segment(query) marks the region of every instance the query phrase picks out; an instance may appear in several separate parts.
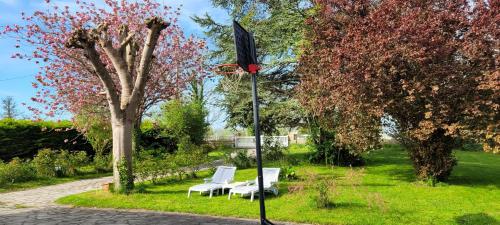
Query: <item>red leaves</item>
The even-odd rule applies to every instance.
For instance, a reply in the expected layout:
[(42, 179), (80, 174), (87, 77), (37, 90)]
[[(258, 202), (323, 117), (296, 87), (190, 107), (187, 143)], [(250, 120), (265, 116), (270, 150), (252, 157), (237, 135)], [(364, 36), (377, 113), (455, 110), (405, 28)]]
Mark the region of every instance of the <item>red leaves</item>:
[[(487, 124), (495, 123), (498, 113), (498, 102), (500, 90), (498, 63), (500, 8), (498, 1), (491, 1), (487, 4), (478, 3), (472, 11), (466, 1), (436, 1), (429, 3), (401, 0), (364, 1), (321, 0), (316, 2), (322, 6), (314, 18), (308, 19), (311, 30), (309, 35), (311, 44), (301, 57), (299, 71), (304, 75), (299, 90), (301, 101), (316, 114), (323, 117), (331, 116), (327, 109), (341, 110), (347, 120), (342, 122), (358, 124), (364, 117), (359, 117), (359, 113), (366, 113), (376, 116), (389, 115), (399, 123), (401, 129), (420, 141), (429, 137), (438, 129), (446, 130), (446, 135), (458, 135), (461, 131), (468, 130), (475, 134), (480, 135)], [(479, 105), (482, 110), (472, 110)]]

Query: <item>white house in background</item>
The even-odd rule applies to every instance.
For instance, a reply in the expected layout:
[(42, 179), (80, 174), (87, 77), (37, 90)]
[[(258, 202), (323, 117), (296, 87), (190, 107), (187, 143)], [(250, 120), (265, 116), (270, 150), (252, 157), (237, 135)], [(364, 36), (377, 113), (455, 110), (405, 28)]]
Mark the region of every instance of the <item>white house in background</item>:
[[(255, 148), (255, 137), (253, 136), (235, 136), (234, 139), (234, 147), (237, 148)], [(288, 147), (289, 145), (289, 140), (288, 136), (261, 136), (261, 146), (262, 144), (263, 146), (266, 141), (270, 141), (271, 145), (278, 145), (284, 147)]]
[[(229, 146), (236, 148), (244, 148), (248, 149), (255, 148), (255, 136), (211, 136), (206, 138), (205, 137), (205, 141), (210, 142), (217, 143)], [(288, 147), (290, 142), (288, 136), (261, 136), (261, 145), (264, 145), (265, 141), (271, 140), (271, 145), (279, 145), (283, 147)]]
[[(241, 131), (234, 135), (227, 135), (227, 133), (220, 135), (214, 135), (206, 137), (204, 141), (218, 143), (237, 148), (243, 148), (250, 149), (255, 148), (255, 136), (243, 136)], [(261, 145), (264, 145), (265, 141), (271, 140), (271, 144), (278, 144), (283, 147), (287, 147), (291, 144), (305, 144), (307, 141), (310, 135), (299, 134), (298, 129), (294, 128), (288, 130), (288, 135), (276, 136), (261, 136)]]
[(288, 132), (288, 136), (290, 143), (299, 144), (305, 144), (307, 141), (310, 135), (304, 134), (299, 134), (299, 130), (297, 129), (293, 129)]

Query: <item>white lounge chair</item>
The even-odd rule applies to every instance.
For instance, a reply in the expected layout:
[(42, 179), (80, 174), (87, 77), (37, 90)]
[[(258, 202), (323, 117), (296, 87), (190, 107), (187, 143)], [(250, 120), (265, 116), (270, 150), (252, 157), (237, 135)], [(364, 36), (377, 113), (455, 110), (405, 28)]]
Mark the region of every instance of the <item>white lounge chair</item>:
[(209, 192), (210, 196), (210, 199), (213, 195), (213, 191), (216, 190), (222, 189), (222, 188), (224, 184), (228, 184), (233, 181), (234, 176), (236, 169), (236, 167), (219, 166), (216, 171), (212, 177), (213, 178), (206, 178), (204, 179), (205, 183), (203, 184), (196, 185), (189, 188), (188, 193), (188, 199), (190, 196), (192, 191), (199, 191), (201, 195), (204, 192)]
[[(271, 192), (278, 196), (278, 190), (276, 186), (277, 183), (279, 178), (280, 168), (263, 168), (263, 181), (264, 191), (265, 191)], [(228, 199), (231, 199), (231, 195), (234, 194), (241, 194), (241, 196), (248, 195), (252, 196), (251, 197), (251, 201), (255, 200), (254, 199), (254, 195), (259, 192), (258, 185), (258, 178), (256, 178), (255, 181), (250, 182), (245, 186), (239, 186), (234, 188), (230, 190), (229, 194)]]

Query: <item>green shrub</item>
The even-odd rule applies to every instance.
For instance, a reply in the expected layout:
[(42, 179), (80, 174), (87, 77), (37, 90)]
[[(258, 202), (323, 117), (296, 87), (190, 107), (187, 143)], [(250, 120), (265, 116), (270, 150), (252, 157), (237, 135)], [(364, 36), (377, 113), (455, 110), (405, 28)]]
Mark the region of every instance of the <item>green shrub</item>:
[(72, 176), (77, 175), (77, 169), (82, 166), (86, 164), (88, 160), (86, 152), (81, 151), (77, 152), (71, 152), (63, 150), (57, 153), (49, 149), (44, 149), (39, 151), (33, 161), (34, 166), (38, 175), (42, 177), (53, 177)]
[(177, 139), (173, 137), (169, 136), (162, 135), (162, 129), (158, 126), (157, 126), (147, 124), (141, 127), (141, 133), (139, 145), (144, 149), (154, 149), (162, 153), (174, 153), (177, 149)]
[(140, 183), (136, 185), (135, 184), (135, 188), (134, 192), (137, 193), (147, 193), (147, 187), (144, 183)]
[(56, 173), (60, 171), (60, 172), (61, 173), (56, 175), (63, 176), (72, 176), (77, 175), (78, 171), (76, 170), (80, 167), (83, 166), (87, 163), (88, 159), (86, 153), (82, 151), (77, 152), (73, 152), (71, 153), (65, 150), (63, 150), (58, 154), (57, 154), (55, 162), (56, 168)]
[(136, 175), (139, 179), (143, 181), (150, 180), (156, 184), (159, 178), (168, 174), (170, 167), (170, 163), (165, 160), (163, 156), (155, 156), (149, 151), (143, 151), (135, 161), (134, 166), (134, 171)]
[(314, 163), (325, 163), (325, 165), (348, 166), (352, 166), (356, 167), (365, 165), (365, 161), (361, 156), (351, 152), (346, 148), (341, 147), (335, 145), (331, 143), (326, 143), (322, 144), (317, 144), (316, 147), (317, 150), (310, 155), (310, 161)]
[(29, 162), (24, 161), (16, 157), (6, 164), (2, 162), (0, 164), (0, 185), (4, 185), (10, 183), (17, 183), (32, 180), (36, 178), (36, 174), (34, 169)]
[(108, 172), (112, 170), (112, 156), (111, 154), (105, 155), (101, 154), (97, 154), (94, 156), (93, 163), (92, 162), (94, 169), (97, 173), (104, 173)]
[(174, 153), (169, 154), (161, 153), (155, 150), (145, 150), (140, 152), (134, 164), (134, 171), (138, 178), (144, 181), (150, 179), (153, 183), (157, 183), (159, 179), (170, 174), (175, 174), (181, 181), (185, 176), (189, 174), (194, 177), (196, 177), (196, 172), (200, 169), (209, 161), (208, 156), (204, 151), (203, 147), (190, 143), (188, 139), (184, 139), (178, 146), (178, 150)]
[(279, 160), (283, 159), (285, 156), (285, 152), (286, 148), (285, 148), (278, 142), (276, 142), (270, 138), (266, 138), (264, 139), (263, 152), (262, 150), (263, 155), (263, 159), (266, 160), (272, 161)]
[(8, 181), (7, 174), (9, 173), (5, 172), (5, 170), (6, 165), (1, 159), (0, 161), (0, 186), (5, 185)]
[(15, 157), (26, 158), (31, 158), (35, 156), (40, 149), (65, 149), (70, 151), (81, 150), (85, 151), (89, 154), (93, 154), (92, 146), (88, 144), (84, 137), (75, 129), (73, 129), (73, 124), (69, 121), (56, 122), (48, 121), (14, 120), (16, 119), (2, 119), (0, 122), (0, 159), (7, 161)]
[(203, 104), (197, 101), (189, 102), (183, 102), (179, 100), (173, 100), (162, 106), (162, 112), (159, 118), (159, 123), (164, 136), (169, 136), (175, 138), (178, 142), (187, 137), (192, 144), (201, 145), (204, 141), (205, 134), (208, 132), (209, 125), (206, 121), (207, 111), (204, 109)]
[(331, 194), (332, 188), (335, 188), (334, 183), (324, 180), (320, 180), (314, 187), (315, 191), (316, 190), (317, 194), (314, 198), (316, 205), (317, 208), (328, 208), (334, 206), (334, 205), (331, 198)]
[(209, 153), (215, 151), (219, 148), (220, 148), (220, 147), (212, 143), (205, 143), (200, 146), (203, 152), (204, 153), (208, 154)]
[(99, 154), (103, 155), (109, 152), (112, 146), (112, 132), (110, 120), (110, 114), (108, 109), (104, 106), (87, 106), (80, 110), (80, 111), (74, 118), (73, 125), (84, 135), (86, 140), (91, 144), (97, 155)]
[(208, 154), (206, 153), (206, 149), (202, 146), (193, 144), (188, 138), (182, 138), (177, 146), (178, 150), (173, 153), (167, 153), (153, 149), (144, 150), (138, 153), (137, 157), (134, 164), (134, 172), (141, 181), (150, 180), (154, 183), (157, 183), (159, 179), (170, 174), (175, 174), (181, 181), (186, 175), (190, 174), (192, 177), (196, 177), (196, 172), (209, 162)]
[(178, 151), (176, 153), (169, 155), (168, 160), (171, 164), (170, 165), (171, 171), (175, 174), (176, 174), (180, 181), (181, 180), (182, 180), (184, 176), (188, 173), (191, 159), (190, 155), (185, 152)]
[(184, 162), (185, 158), (187, 158), (187, 163), (185, 166), (189, 168), (191, 172), (192, 177), (196, 177), (196, 172), (198, 171), (209, 162), (208, 151), (206, 146), (202, 145), (196, 145), (188, 140), (184, 139), (179, 143), (178, 147), (178, 151), (176, 154), (180, 155), (180, 159)]
[[(252, 167), (256, 165), (256, 160), (253, 158), (248, 156), (246, 152), (247, 151), (237, 151), (233, 152), (226, 152), (225, 157), (225, 161), (227, 164), (231, 164), (235, 166), (240, 169), (243, 169)], [(234, 152), (234, 157), (233, 155)]]
[(134, 179), (133, 175), (131, 176), (129, 176), (129, 171), (126, 164), (126, 160), (125, 159), (121, 159), (119, 162), (118, 167), (119, 175), (120, 189), (119, 191), (120, 193), (128, 195), (129, 194), (133, 191), (134, 187)]
[(48, 149), (44, 149), (39, 151), (35, 158), (33, 159), (33, 163), (35, 167), (37, 174), (42, 177), (54, 177), (56, 176), (56, 172), (55, 163), (57, 155), (52, 150)]
[(313, 163), (322, 163), (326, 165), (347, 166), (361, 166), (365, 164), (364, 160), (358, 152), (364, 152), (364, 150), (357, 149), (343, 145), (339, 144), (336, 140), (336, 135), (335, 131), (330, 130), (323, 127), (316, 123), (310, 124), (311, 134), (308, 141), (314, 148), (314, 152), (309, 156), (309, 160)]
[(297, 173), (296, 175), (296, 170), (291, 166), (281, 166), (280, 177), (280, 179), (285, 179), (289, 181), (297, 180), (298, 178)]

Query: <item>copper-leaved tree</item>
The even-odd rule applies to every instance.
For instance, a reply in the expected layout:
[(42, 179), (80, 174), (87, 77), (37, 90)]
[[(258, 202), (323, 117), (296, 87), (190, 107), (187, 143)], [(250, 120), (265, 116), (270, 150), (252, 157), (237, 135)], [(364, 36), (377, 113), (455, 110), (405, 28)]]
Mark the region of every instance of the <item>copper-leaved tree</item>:
[(302, 102), (314, 110), (318, 116), (328, 117), (333, 110), (343, 116), (340, 132), (347, 142), (365, 142), (371, 139), (357, 137), (355, 130), (368, 128), (373, 118), (388, 118), (392, 120), (402, 143), (408, 148), (418, 176), (424, 179), (443, 181), (447, 179), (456, 163), (452, 150), (456, 146), (458, 137), (486, 137), (498, 140), (499, 102), (498, 92), (500, 85), (498, 66), (499, 60), (499, 12), (500, 5), (499, 1), (433, 0), (426, 1), (414, 0), (349, 1), (343, 0), (317, 0), (318, 13), (309, 20), (311, 28), (310, 43), (301, 61), (302, 80), (301, 89)]
[(205, 47), (205, 43), (192, 37), (186, 38), (176, 22), (180, 11), (150, 0), (137, 1), (117, 0), (105, 0), (103, 6), (97, 6), (91, 1), (76, 1), (72, 8), (51, 3), (47, 0), (46, 10), (36, 12), (32, 15), (22, 15), (23, 25), (7, 25), (1, 33), (16, 38), (22, 51), (25, 45), (32, 53), (14, 53), (13, 58), (24, 58), (41, 64), (41, 72), (36, 76), (37, 82), (32, 85), (39, 90), (33, 100), (43, 107), (29, 107), (37, 115), (53, 116), (58, 110), (68, 110), (75, 114), (88, 105), (108, 105), (112, 127), (113, 147), (113, 169), (115, 188), (119, 191), (122, 187), (129, 189), (133, 187), (132, 161), (132, 143), (134, 126), (148, 108), (157, 103), (168, 99), (183, 89), (187, 83), (201, 74), (202, 59), (201, 54)]

